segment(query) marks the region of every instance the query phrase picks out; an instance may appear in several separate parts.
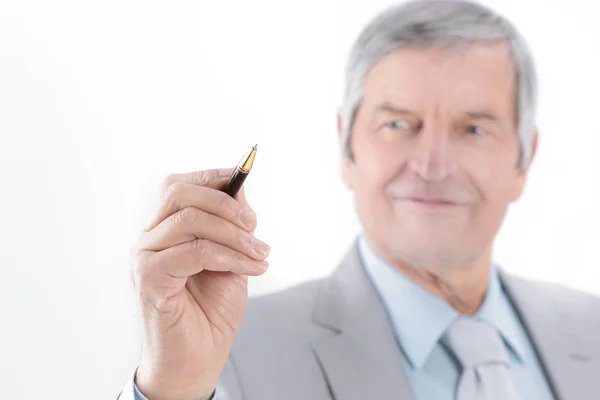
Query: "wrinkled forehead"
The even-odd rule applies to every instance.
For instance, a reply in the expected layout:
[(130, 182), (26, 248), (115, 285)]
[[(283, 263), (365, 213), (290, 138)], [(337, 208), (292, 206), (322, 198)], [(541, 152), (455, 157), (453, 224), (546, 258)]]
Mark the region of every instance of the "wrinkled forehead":
[(364, 94), (363, 101), (367, 102), (385, 100), (401, 103), (404, 107), (424, 108), (433, 103), (450, 108), (461, 106), (485, 106), (504, 113), (514, 111), (516, 82), (514, 63), (508, 44), (504, 41), (490, 41), (443, 47), (432, 47), (414, 46), (402, 48), (389, 53), (373, 66), (366, 76), (364, 82)]

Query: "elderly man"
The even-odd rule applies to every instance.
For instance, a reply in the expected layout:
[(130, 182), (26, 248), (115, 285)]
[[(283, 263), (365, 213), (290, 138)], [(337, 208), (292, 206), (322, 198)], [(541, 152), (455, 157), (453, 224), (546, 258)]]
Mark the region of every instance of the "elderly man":
[(353, 191), (363, 231), (331, 276), (247, 301), (247, 276), (264, 273), (269, 246), (253, 237), (256, 220), (241, 191), (236, 201), (220, 191), (232, 170), (211, 170), (168, 177), (163, 195), (141, 238), (133, 271), (145, 336), (143, 359), (119, 398), (161, 400), (207, 399), (258, 400), (362, 400), (366, 399), (461, 400), (580, 400), (600, 398), (600, 299), (555, 285), (530, 282), (506, 274), (491, 261), (492, 243), (509, 204), (520, 197), (537, 143), (534, 116), (536, 93), (534, 64), (523, 39), (509, 22), (481, 5), (465, 1), (414, 1), (387, 9), (367, 26), (353, 47), (347, 67), (345, 98), (337, 119), (343, 155), (342, 176), (347, 187)]

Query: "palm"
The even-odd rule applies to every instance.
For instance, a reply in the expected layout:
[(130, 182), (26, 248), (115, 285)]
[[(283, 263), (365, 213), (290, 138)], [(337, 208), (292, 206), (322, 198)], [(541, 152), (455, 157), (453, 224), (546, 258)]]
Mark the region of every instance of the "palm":
[(236, 333), (241, 323), (245, 307), (247, 295), (247, 283), (246, 278), (229, 272), (216, 272), (205, 270), (189, 278), (183, 290), (176, 296), (177, 308), (180, 321), (175, 322), (178, 326), (185, 327), (187, 332), (181, 344), (185, 347), (185, 352), (193, 359), (198, 360), (198, 367), (218, 365), (225, 361)]

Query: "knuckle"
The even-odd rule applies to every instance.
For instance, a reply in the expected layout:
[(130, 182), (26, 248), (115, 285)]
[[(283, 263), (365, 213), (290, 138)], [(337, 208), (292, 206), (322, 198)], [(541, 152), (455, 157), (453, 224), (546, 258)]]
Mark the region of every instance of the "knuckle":
[(200, 216), (200, 210), (190, 206), (188, 206), (179, 211), (177, 215), (176, 222), (177, 223), (189, 224), (193, 224), (197, 221)]
[(206, 171), (202, 170), (204, 171), (195, 171), (191, 173), (191, 177), (194, 183), (198, 185), (202, 186), (206, 185), (209, 181), (211, 177), (210, 171)]
[(211, 250), (210, 242), (208, 240), (204, 239), (198, 239), (193, 241), (192, 240), (191, 244), (193, 251), (197, 254), (195, 255), (201, 258), (207, 257)]
[(163, 188), (166, 190), (168, 187), (177, 182), (180, 181), (179, 176), (179, 174), (171, 174), (164, 178), (163, 183)]
[(130, 271), (134, 286), (137, 292), (140, 292), (147, 283), (151, 276), (151, 269), (149, 261), (149, 252), (140, 252), (133, 257), (133, 261), (131, 265)]
[(172, 315), (176, 310), (176, 305), (174, 301), (170, 298), (159, 296), (152, 300), (148, 299), (146, 303), (148, 307), (152, 309), (159, 316), (168, 315)]
[(180, 197), (186, 186), (186, 184), (180, 181), (172, 183), (166, 187), (163, 197), (168, 204), (176, 203), (178, 198)]

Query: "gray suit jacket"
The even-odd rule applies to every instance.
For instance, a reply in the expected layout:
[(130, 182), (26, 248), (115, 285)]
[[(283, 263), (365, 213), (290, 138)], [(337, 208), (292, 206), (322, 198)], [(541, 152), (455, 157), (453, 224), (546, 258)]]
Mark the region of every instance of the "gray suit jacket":
[[(408, 383), (404, 375), (400, 352), (387, 316), (376, 292), (364, 271), (355, 242), (332, 275), (324, 279), (304, 283), (280, 292), (250, 299), (244, 319), (219, 383), (216, 400), (320, 400), (411, 399)], [(500, 271), (501, 281), (519, 314), (539, 355), (557, 400), (585, 400), (600, 399), (600, 299), (557, 285), (523, 280)]]

